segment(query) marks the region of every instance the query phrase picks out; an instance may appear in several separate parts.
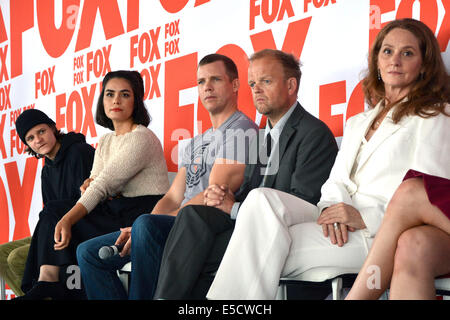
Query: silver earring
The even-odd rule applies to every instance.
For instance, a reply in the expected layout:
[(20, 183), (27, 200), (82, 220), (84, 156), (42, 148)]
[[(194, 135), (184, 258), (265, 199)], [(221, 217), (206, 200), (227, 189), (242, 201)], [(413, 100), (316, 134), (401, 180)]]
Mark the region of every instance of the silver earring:
[(377, 77), (378, 81), (381, 81), (382, 80), (380, 71), (378, 68), (378, 72)]

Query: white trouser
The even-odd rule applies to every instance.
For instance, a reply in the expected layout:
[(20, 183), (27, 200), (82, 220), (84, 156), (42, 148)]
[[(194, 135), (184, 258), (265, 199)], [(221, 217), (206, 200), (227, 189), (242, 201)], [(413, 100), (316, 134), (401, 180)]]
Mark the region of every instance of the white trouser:
[(367, 252), (365, 240), (361, 231), (349, 232), (348, 242), (341, 247), (331, 244), (330, 238), (325, 238), (321, 226), (315, 223), (320, 213), (317, 207), (305, 201), (290, 194), (273, 189), (265, 188), (259, 188), (251, 191), (241, 205), (233, 234), (212, 285), (207, 295), (207, 299), (275, 299), (280, 277), (293, 277), (315, 267), (337, 267), (360, 268), (364, 262)]

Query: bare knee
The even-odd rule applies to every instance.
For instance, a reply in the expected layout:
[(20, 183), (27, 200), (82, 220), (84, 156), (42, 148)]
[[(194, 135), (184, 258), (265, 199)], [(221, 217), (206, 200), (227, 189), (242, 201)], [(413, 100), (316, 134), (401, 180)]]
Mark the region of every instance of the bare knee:
[(428, 239), (425, 232), (419, 227), (415, 228), (409, 229), (401, 234), (398, 241), (394, 261), (394, 275), (402, 274), (411, 276), (412, 277), (430, 277), (433, 272), (433, 266), (430, 265), (429, 260), (429, 255), (433, 248), (433, 244)]
[(397, 189), (394, 194), (391, 200), (391, 203), (395, 203), (397, 205), (410, 205), (417, 202), (421, 200), (421, 195), (424, 189), (422, 179), (418, 178), (412, 178), (402, 182)]
[(388, 218), (402, 216), (409, 216), (412, 211), (419, 210), (423, 206), (429, 202), (424, 188), (422, 179), (418, 178), (412, 178), (402, 182), (395, 192), (390, 201), (387, 208), (385, 215)]

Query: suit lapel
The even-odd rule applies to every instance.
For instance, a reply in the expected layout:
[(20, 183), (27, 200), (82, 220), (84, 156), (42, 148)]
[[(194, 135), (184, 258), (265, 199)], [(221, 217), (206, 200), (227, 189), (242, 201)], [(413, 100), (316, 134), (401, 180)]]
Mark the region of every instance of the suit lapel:
[[(403, 117), (403, 118), (399, 123), (395, 124), (392, 120), (391, 116), (392, 114), (392, 109), (388, 114), (379, 128), (367, 143), (365, 152), (362, 155), (359, 164), (360, 169), (367, 161), (370, 157), (385, 140), (392, 136), (395, 132), (401, 128), (403, 124), (407, 117)], [(371, 124), (372, 124), (373, 120), (378, 112), (374, 112), (372, 117), (370, 121), (368, 121), (364, 135), (365, 135)]]
[[(303, 117), (304, 113), (303, 108), (298, 102), (294, 110), (287, 121), (283, 129), (279, 138), (278, 145), (278, 158), (279, 160), (278, 167), (282, 160), (287, 147), (290, 141), (292, 136), (296, 133), (299, 123)], [(263, 187), (273, 187), (277, 174), (271, 174), (273, 175), (268, 175), (264, 177)]]
[(349, 138), (350, 141), (346, 144), (348, 145), (346, 153), (349, 155), (346, 158), (347, 172), (350, 174), (357, 155), (363, 138), (366, 134), (378, 111), (378, 105), (372, 112), (368, 112), (364, 115), (365, 117), (361, 119), (359, 123), (353, 123), (352, 134)]

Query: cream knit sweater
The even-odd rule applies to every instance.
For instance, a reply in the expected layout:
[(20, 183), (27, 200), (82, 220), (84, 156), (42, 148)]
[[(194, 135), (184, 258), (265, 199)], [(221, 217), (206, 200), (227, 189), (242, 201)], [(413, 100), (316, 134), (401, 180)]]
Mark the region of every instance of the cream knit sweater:
[(161, 144), (159, 140), (151, 130), (139, 124), (132, 132), (117, 136), (114, 132), (106, 134), (100, 138), (95, 154), (93, 166), (90, 177), (94, 179), (78, 201), (90, 212), (102, 201), (111, 196), (120, 195), (127, 197), (133, 197), (147, 195), (158, 195), (165, 194), (169, 188), (169, 184), (167, 168)]

